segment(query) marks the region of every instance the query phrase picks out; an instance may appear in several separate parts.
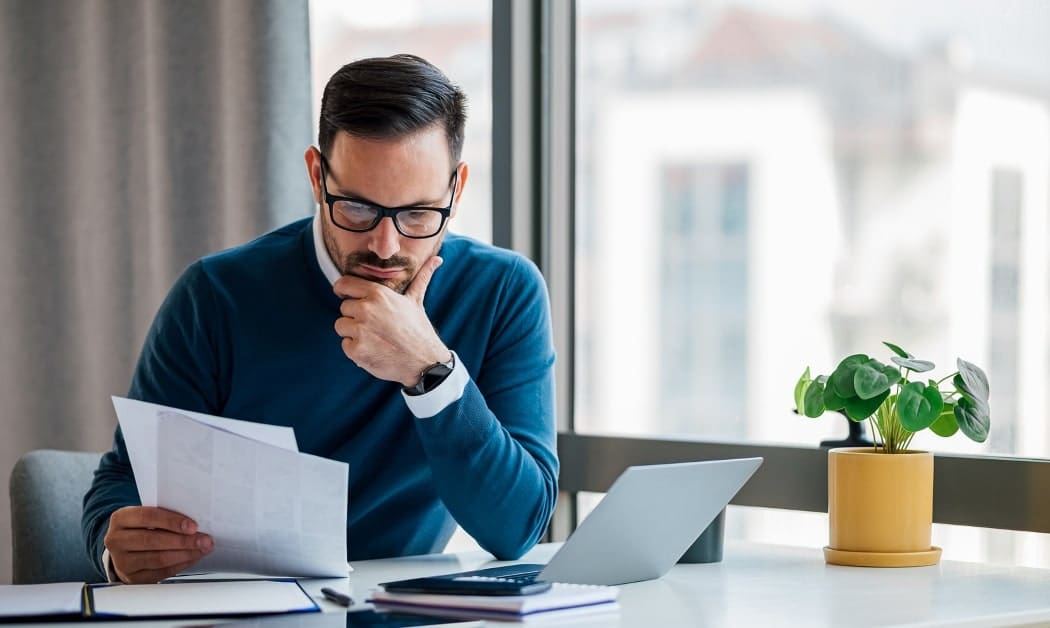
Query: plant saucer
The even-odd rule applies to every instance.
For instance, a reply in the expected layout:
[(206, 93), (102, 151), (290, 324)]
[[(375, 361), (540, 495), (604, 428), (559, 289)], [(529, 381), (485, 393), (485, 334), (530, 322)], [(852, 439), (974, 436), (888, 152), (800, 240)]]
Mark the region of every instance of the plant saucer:
[(939, 562), (942, 551), (939, 547), (933, 546), (930, 550), (915, 552), (871, 552), (838, 550), (825, 546), (823, 550), (826, 563), (835, 565), (869, 567), (914, 567), (935, 565)]

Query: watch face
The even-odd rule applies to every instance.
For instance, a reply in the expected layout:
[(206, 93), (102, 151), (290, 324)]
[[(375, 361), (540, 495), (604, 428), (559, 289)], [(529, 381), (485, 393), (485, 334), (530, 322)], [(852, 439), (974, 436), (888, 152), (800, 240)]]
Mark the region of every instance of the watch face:
[(447, 363), (435, 363), (422, 372), (420, 380), (415, 386), (410, 389), (410, 394), (416, 395), (423, 394), (432, 390), (442, 383), (452, 371), (454, 366), (454, 358)]
[(450, 374), (452, 369), (444, 364), (436, 364), (426, 370), (423, 376), (422, 381), (425, 391), (431, 390), (441, 383)]

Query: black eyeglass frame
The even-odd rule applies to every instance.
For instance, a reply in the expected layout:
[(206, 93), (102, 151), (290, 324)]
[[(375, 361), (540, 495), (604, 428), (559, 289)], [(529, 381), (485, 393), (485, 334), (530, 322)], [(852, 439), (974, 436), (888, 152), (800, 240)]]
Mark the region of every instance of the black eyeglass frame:
[[(364, 233), (372, 230), (386, 217), (390, 217), (398, 233), (407, 238), (414, 239), (425, 239), (434, 237), (441, 233), (444, 225), (450, 216), (455, 199), (458, 180), (458, 168), (453, 170), (450, 176), (450, 185), (452, 189), (452, 193), (448, 206), (444, 207), (414, 206), (396, 207), (391, 208), (361, 199), (330, 194), (327, 189), (326, 181), (328, 168), (326, 159), (322, 153), (320, 157), (321, 183), (325, 201), (328, 206), (331, 222), (338, 228), (355, 233)], [(350, 228), (339, 224), (335, 217), (334, 210), (334, 204), (339, 201), (346, 201), (366, 206), (372, 208), (376, 211), (376, 217), (368, 227), (361, 229)], [(398, 219), (398, 214), (409, 211), (431, 211), (438, 212), (441, 216), (441, 221), (434, 233), (424, 236), (407, 234), (403, 231)]]

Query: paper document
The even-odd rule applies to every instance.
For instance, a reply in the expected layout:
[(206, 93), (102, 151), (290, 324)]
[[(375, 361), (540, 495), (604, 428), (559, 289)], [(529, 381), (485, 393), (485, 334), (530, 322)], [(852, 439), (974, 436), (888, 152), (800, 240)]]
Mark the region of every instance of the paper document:
[(171, 408), (166, 406), (113, 396), (112, 399), (135, 474), (136, 484), (143, 506), (157, 506), (156, 450), (157, 446), (157, 417), (164, 412), (174, 412), (213, 426), (262, 442), (293, 451), (298, 451), (294, 430), (285, 426), (275, 426), (247, 421), (242, 421)]
[(0, 617), (22, 617), (56, 615), (80, 615), (83, 582), (69, 582), (29, 585), (0, 585)]
[(208, 582), (174, 583), (139, 585), (96, 585), (90, 587), (88, 614), (99, 616), (145, 617), (152, 616), (187, 616), (212, 617), (234, 615), (299, 612), (315, 612), (321, 610), (295, 581), (252, 580)]
[(192, 569), (305, 577), (345, 577), (348, 572), (346, 560), (346, 514), (348, 495), (348, 464), (297, 452), (293, 441), (266, 426), (205, 415), (124, 399), (114, 401), (141, 495), (152, 480), (156, 498), (154, 505), (182, 513), (196, 521), (200, 530), (212, 536), (215, 548)]

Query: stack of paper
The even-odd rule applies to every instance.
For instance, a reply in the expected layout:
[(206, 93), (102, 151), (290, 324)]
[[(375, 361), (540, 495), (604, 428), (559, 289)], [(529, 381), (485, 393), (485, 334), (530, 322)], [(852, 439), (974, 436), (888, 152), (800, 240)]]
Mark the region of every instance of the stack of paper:
[(612, 587), (554, 583), (549, 591), (538, 594), (515, 596), (486, 596), (439, 594), (395, 593), (379, 589), (373, 592), (370, 601), (382, 609), (455, 617), (487, 619), (520, 620), (543, 616), (618, 611), (617, 597), (619, 589)]
[(214, 550), (195, 565), (193, 569), (303, 577), (344, 577), (348, 572), (346, 557), (346, 513), (348, 502), (348, 464), (298, 452), (293, 429), (194, 413), (149, 403), (114, 397), (113, 401), (128, 450), (142, 504), (174, 510), (196, 520), (199, 529), (214, 539)]

